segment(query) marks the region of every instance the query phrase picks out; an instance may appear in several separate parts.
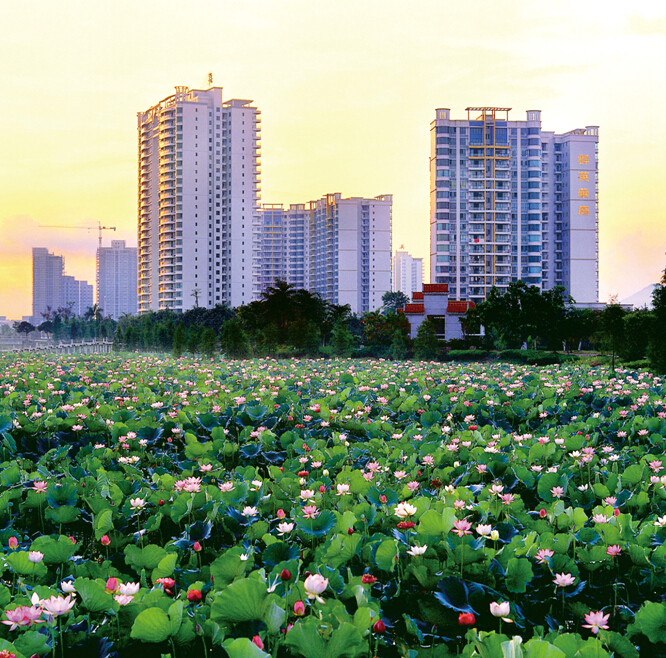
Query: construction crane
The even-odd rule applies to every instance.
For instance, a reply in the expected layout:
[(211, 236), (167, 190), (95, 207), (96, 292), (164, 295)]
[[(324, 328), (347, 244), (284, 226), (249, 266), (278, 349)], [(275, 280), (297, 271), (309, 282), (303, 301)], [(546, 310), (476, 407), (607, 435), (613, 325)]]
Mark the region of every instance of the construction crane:
[(101, 250), (102, 244), (102, 230), (111, 230), (116, 231), (116, 226), (112, 227), (102, 226), (100, 221), (98, 223), (98, 227), (88, 226), (72, 226), (50, 225), (39, 225), (40, 228), (48, 228), (71, 229), (78, 229), (93, 230), (97, 227), (99, 231), (99, 247)]

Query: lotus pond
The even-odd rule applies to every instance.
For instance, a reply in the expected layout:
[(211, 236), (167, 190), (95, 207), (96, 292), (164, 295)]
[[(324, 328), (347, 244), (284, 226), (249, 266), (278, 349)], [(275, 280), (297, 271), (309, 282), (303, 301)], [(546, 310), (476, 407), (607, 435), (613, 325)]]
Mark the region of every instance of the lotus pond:
[(190, 656), (349, 658), (376, 656), (420, 658), (455, 656), (558, 658), (666, 656), (666, 404), (663, 380), (649, 373), (570, 366), (554, 368), (375, 361), (199, 361), (132, 354), (57, 359), (10, 357), (0, 359), (0, 571), (0, 656)]

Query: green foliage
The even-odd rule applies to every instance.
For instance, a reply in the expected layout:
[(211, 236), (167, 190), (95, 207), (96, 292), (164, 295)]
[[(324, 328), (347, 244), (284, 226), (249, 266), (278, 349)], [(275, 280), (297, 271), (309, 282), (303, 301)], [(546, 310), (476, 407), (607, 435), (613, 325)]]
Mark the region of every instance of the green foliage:
[(440, 353), (441, 348), (434, 323), (430, 318), (426, 318), (421, 324), (418, 329), (416, 337), (414, 341), (414, 355), (417, 360), (436, 360)]
[(649, 340), (653, 329), (653, 325), (655, 318), (654, 314), (645, 310), (639, 310), (625, 315), (623, 319), (622, 340), (618, 347), (618, 353), (624, 362), (635, 361), (646, 358)]
[(201, 336), (201, 351), (203, 355), (209, 358), (213, 357), (216, 353), (218, 341), (214, 330), (209, 327), (205, 327)]
[(334, 326), (331, 339), (331, 343), (334, 355), (341, 357), (348, 357), (352, 354), (355, 341), (354, 337), (348, 327), (347, 323), (343, 320), (338, 320)]
[(250, 348), (247, 336), (239, 319), (237, 318), (232, 318), (225, 323), (222, 329), (220, 340), (222, 348), (228, 357), (235, 358), (244, 358), (248, 356), (250, 352)]
[(409, 303), (410, 299), (401, 291), (391, 292), (393, 291), (386, 291), (382, 297), (382, 312), (385, 314), (397, 313), (398, 309), (403, 308), (405, 304)]
[(410, 351), (410, 340), (403, 330), (398, 327), (393, 334), (391, 344), (390, 355), (393, 360), (402, 360), (406, 359)]
[(652, 298), (653, 304), (653, 313), (654, 319), (650, 333), (647, 351), (648, 357), (654, 369), (658, 372), (663, 374), (666, 373), (666, 270), (661, 284), (654, 289)]
[(176, 359), (182, 356), (187, 344), (187, 331), (183, 325), (179, 324), (176, 328), (173, 338), (173, 354)]
[(494, 336), (494, 343), (499, 347), (519, 347), (530, 338), (534, 344), (541, 340), (551, 349), (560, 349), (566, 334), (567, 309), (573, 300), (565, 295), (565, 288), (558, 286), (542, 293), (537, 286), (529, 286), (523, 281), (511, 282), (503, 294), (494, 286), (489, 292), (485, 301), (467, 313), (467, 322), (470, 326), (478, 328), (479, 324), (485, 326), (487, 335)]

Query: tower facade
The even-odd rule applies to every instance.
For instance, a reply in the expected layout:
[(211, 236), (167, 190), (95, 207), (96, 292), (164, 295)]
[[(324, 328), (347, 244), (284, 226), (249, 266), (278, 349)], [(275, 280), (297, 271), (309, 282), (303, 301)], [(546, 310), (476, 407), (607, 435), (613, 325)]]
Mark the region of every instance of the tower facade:
[(97, 292), (96, 303), (103, 310), (103, 314), (117, 320), (124, 314), (133, 315), (137, 313), (137, 248), (126, 247), (125, 240), (113, 240), (110, 247), (102, 247), (97, 250), (97, 263), (96, 274)]
[(391, 289), (391, 251), (392, 195), (382, 195), (372, 198), (353, 197), (345, 199), (338, 192), (307, 203), (290, 205), (287, 210), (280, 204), (264, 204), (260, 212), (259, 249), (259, 278), (261, 290), (271, 285), (279, 278), (293, 285), (317, 293), (328, 302), (342, 305), (349, 304), (355, 314), (381, 308), (383, 294)]
[(527, 120), (509, 120), (510, 108), (468, 107), (466, 120), (451, 120), (449, 109), (438, 109), (431, 125), (430, 194), (431, 282), (448, 284), (452, 298), (482, 302), (493, 285), (502, 291), (513, 281), (521, 280), (545, 290), (560, 285), (578, 302), (598, 302), (598, 127), (592, 126), (559, 134), (542, 130), (540, 110), (527, 111)]
[(395, 252), (393, 263), (393, 288), (394, 292), (403, 292), (407, 297), (411, 299), (413, 292), (422, 290), (423, 282), (423, 258), (414, 258), (406, 251), (400, 249)]
[(56, 310), (62, 303), (62, 290), (64, 267), (64, 257), (52, 254), (45, 248), (32, 248), (33, 279), (32, 324), (40, 325), (44, 320), (41, 314), (49, 309)]
[(212, 307), (223, 302), (234, 307), (252, 301), (257, 286), (253, 275), (255, 244), (253, 233), (256, 224), (260, 188), (259, 155), (260, 111), (247, 100), (222, 100), (222, 88), (214, 87), (204, 90), (191, 90), (186, 87), (176, 87), (176, 92), (138, 116), (138, 312), (167, 309), (182, 311), (195, 306)]

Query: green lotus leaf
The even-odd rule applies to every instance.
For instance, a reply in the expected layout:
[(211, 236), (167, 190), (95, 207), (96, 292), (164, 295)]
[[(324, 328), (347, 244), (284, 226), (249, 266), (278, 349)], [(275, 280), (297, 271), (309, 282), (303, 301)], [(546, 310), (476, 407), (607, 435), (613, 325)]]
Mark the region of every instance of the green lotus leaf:
[(267, 594), (267, 587), (265, 583), (254, 579), (242, 579), (232, 583), (221, 592), (214, 600), (211, 610), (211, 619), (215, 621), (244, 622), (262, 618), (264, 605)]
[(526, 592), (528, 584), (534, 576), (532, 566), (529, 560), (525, 558), (511, 558), (508, 562), (506, 573), (506, 586), (509, 592), (522, 593)]
[(167, 554), (165, 549), (159, 546), (153, 544), (143, 547), (141, 547), (131, 544), (126, 546), (124, 550), (125, 554), (125, 563), (133, 567), (139, 574), (142, 569), (153, 569), (157, 568), (161, 561)]
[(47, 564), (59, 564), (67, 562), (71, 556), (75, 554), (79, 546), (73, 542), (69, 537), (61, 536), (56, 539), (49, 536), (42, 536), (34, 540), (29, 550), (42, 552), (44, 555), (43, 561)]
[(152, 643), (159, 643), (168, 639), (170, 635), (171, 625), (169, 616), (160, 607), (151, 607), (141, 612), (134, 621), (130, 634), (131, 638), (145, 642)]
[(97, 581), (84, 578), (76, 578), (74, 585), (75, 589), (81, 600), (81, 605), (91, 612), (96, 613), (106, 612), (113, 609), (117, 609), (118, 605), (114, 600), (111, 594), (106, 591), (104, 586)]
[(263, 651), (257, 645), (247, 638), (237, 638), (233, 640), (226, 640), (222, 645), (230, 658), (270, 658), (270, 654)]
[(375, 553), (374, 560), (377, 567), (385, 571), (392, 572), (395, 570), (398, 559), (398, 549), (397, 542), (392, 539), (386, 539), (379, 544)]
[(286, 644), (295, 649), (306, 658), (355, 658), (366, 653), (367, 647), (359, 631), (353, 624), (346, 622), (341, 623), (338, 628), (334, 628), (331, 624), (319, 622), (312, 618), (297, 622), (286, 635)]

